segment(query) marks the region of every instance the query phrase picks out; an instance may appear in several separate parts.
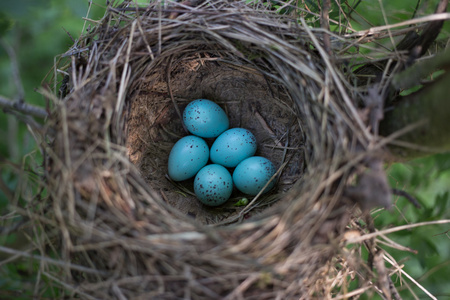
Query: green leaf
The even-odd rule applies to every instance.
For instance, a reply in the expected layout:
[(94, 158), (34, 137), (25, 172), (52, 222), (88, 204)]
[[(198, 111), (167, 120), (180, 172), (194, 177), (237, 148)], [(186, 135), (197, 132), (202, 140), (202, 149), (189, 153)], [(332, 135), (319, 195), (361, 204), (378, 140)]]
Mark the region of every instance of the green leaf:
[(449, 191), (445, 191), (447, 192), (441, 193), (436, 195), (435, 200), (434, 212), (437, 219), (444, 218), (446, 217), (444, 216), (449, 214)]
[(450, 171), (450, 152), (447, 153), (437, 154), (433, 156), (435, 163), (438, 169), (438, 172), (441, 172)]
[(434, 255), (439, 255), (439, 251), (437, 247), (432, 240), (425, 237), (427, 236), (421, 235), (423, 237), (417, 241), (418, 245), (417, 244), (416, 248), (419, 252), (419, 254), (417, 257), (420, 264), (422, 268), (427, 269), (427, 258)]
[(246, 198), (243, 198), (241, 199), (234, 204), (234, 206), (238, 207), (247, 205), (249, 202), (250, 201)]

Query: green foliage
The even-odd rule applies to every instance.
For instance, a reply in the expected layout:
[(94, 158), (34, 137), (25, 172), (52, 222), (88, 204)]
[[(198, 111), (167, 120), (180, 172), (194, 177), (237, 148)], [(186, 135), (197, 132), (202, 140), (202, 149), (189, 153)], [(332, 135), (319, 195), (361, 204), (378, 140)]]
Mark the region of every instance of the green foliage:
[(7, 15), (3, 12), (0, 12), (0, 38), (4, 36), (13, 26), (13, 20)]
[[(392, 187), (404, 190), (418, 199), (422, 206), (421, 210), (416, 208), (404, 198), (396, 196), (394, 198), (395, 207), (392, 212), (381, 211), (374, 215), (376, 228), (384, 228), (408, 224), (446, 219), (450, 219), (450, 153), (443, 153), (415, 160), (405, 164), (394, 164), (388, 168), (389, 180)], [(435, 225), (419, 227), (390, 234), (389, 238), (402, 245), (416, 250), (417, 254), (397, 250), (383, 246), (397, 261), (405, 265), (404, 270), (421, 284), (431, 293), (441, 299), (450, 298), (450, 287), (447, 282), (450, 277), (450, 242), (449, 225)], [(424, 292), (404, 277), (403, 278), (420, 298), (424, 296)], [(403, 287), (400, 292), (405, 299), (412, 297), (410, 291)]]
[[(18, 0), (14, 1), (3, 1), (0, 16), (0, 38), (4, 44), (12, 48), (16, 56), (20, 75), (20, 82), (25, 92), (25, 102), (41, 106), (46, 106), (45, 99), (35, 90), (42, 86), (42, 81), (45, 76), (52, 68), (55, 56), (65, 52), (73, 43), (71, 37), (75, 39), (81, 35), (85, 17), (88, 10), (89, 0)], [(20, 170), (23, 164), (25, 170), (38, 170), (42, 159), (38, 151), (34, 153), (32, 157), (26, 154), (36, 150), (36, 143), (24, 124), (19, 122), (12, 115), (7, 115), (0, 111), (0, 174), (1, 180), (18, 199), (20, 205), (25, 205), (27, 196), (33, 195), (37, 190), (22, 190), (21, 186), (27, 181), (35, 181), (40, 180), (31, 172), (25, 171), (26, 177)], [(37, 278), (36, 273), (39, 268), (39, 261), (17, 260), (13, 263), (0, 265), (0, 299), (32, 299)], [(16, 80), (12, 77), (13, 69), (10, 57), (5, 49), (0, 45), (0, 95), (12, 99), (16, 99), (19, 90)], [(91, 8), (89, 18), (98, 19), (103, 15), (105, 1), (97, 0)], [(8, 207), (11, 204), (5, 194), (0, 189), (0, 213), (2, 217), (9, 212)], [(53, 299), (57, 297), (51, 287), (44, 290), (36, 290), (37, 299), (46, 298)], [(15, 235), (0, 236), (0, 245), (13, 245), (16, 239)], [(8, 218), (2, 218), (0, 222), (0, 227), (7, 225)], [(41, 276), (41, 282), (46, 279)], [(70, 36), (65, 31), (70, 32)]]

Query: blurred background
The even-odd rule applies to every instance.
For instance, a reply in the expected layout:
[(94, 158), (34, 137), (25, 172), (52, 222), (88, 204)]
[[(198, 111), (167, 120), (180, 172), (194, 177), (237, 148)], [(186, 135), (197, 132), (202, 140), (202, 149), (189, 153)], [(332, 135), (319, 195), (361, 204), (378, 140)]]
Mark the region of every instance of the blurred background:
[[(57, 56), (67, 51), (81, 34), (83, 27), (95, 25), (95, 21), (103, 16), (106, 5), (106, 0), (17, 0), (0, 2), (0, 96), (15, 100), (23, 91), (26, 103), (46, 107), (46, 102), (43, 96), (36, 91), (47, 83), (43, 80), (51, 71)], [(401, 164), (399, 163), (387, 166), (391, 187), (406, 191), (418, 199), (423, 209), (416, 209), (406, 199), (394, 196), (395, 207), (391, 212), (380, 210), (374, 212), (375, 225), (379, 229), (413, 223), (444, 219), (450, 219), (450, 153), (435, 155)], [(418, 251), (418, 254), (384, 247), (399, 263), (404, 265), (404, 270), (422, 285), (438, 299), (450, 299), (450, 225), (420, 227), (391, 234), (389, 238), (400, 244)], [(19, 201), (28, 201), (26, 193), (17, 193), (24, 180), (38, 180), (38, 174), (22, 174), (41, 164), (41, 157), (34, 138), (27, 129), (26, 125), (13, 116), (0, 110), (0, 228), (12, 216), (8, 207), (12, 199)], [(425, 14), (433, 11), (437, 1), (404, 1), (400, 0), (380, 1), (361, 3), (356, 11), (354, 28), (358, 30), (410, 19), (416, 3), (420, 5), (419, 14)], [(14, 264), (6, 264), (6, 260), (0, 259), (0, 299), (31, 299), (26, 291), (32, 291), (37, 277), (33, 272), (33, 263), (28, 260), (16, 260)], [(411, 299), (410, 287), (420, 299), (428, 298), (423, 291), (405, 277), (392, 277), (405, 299)], [(2, 234), (0, 238), (0, 245), (15, 245), (18, 237), (13, 234)], [(445, 46), (449, 38), (448, 23), (437, 41)], [(54, 298), (58, 296), (50, 290), (41, 292), (42, 298)], [(380, 4), (386, 13), (386, 19), (380, 16), (381, 11)], [(316, 1), (306, 1), (314, 8)], [(358, 288), (355, 280), (353, 288)], [(58, 82), (63, 78), (58, 76)]]

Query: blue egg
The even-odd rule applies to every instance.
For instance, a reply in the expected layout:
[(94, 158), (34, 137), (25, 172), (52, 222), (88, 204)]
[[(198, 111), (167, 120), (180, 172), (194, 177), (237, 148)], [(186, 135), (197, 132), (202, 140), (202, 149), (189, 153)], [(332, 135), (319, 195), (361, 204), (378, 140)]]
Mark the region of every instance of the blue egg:
[(252, 133), (249, 130), (241, 128), (232, 128), (221, 134), (215, 141), (211, 147), (210, 153), (210, 157), (213, 163), (219, 164), (228, 167), (235, 167), (246, 158), (254, 155), (257, 148), (256, 139)]
[(231, 195), (233, 188), (232, 176), (226, 168), (220, 165), (215, 164), (211, 164), (202, 168), (197, 174), (194, 181), (194, 190), (197, 197), (203, 204), (210, 206), (216, 206), (220, 205), (224, 203), (228, 200)]
[(190, 133), (205, 138), (212, 138), (216, 137), (229, 128), (229, 121), (227, 115), (221, 107), (212, 101), (204, 99), (197, 99), (188, 104), (183, 113), (183, 122)]
[[(233, 182), (237, 189), (246, 194), (253, 195), (257, 195), (275, 173), (276, 169), (270, 160), (266, 158), (258, 156), (253, 156), (242, 161), (235, 169), (233, 173)], [(270, 183), (264, 191), (264, 193), (268, 192), (275, 184), (275, 179), (270, 182)]]
[(175, 144), (171, 150), (168, 161), (168, 173), (170, 178), (175, 181), (180, 181), (188, 179), (196, 175), (199, 170), (207, 164), (209, 157), (209, 149), (207, 143), (201, 138), (191, 135), (182, 138), (178, 141)]

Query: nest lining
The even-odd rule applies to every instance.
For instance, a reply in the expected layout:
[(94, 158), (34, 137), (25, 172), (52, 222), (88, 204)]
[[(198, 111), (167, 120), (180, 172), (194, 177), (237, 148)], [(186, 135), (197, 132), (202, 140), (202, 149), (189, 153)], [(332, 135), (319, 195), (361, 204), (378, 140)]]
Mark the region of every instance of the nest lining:
[[(272, 83), (254, 68), (228, 62), (222, 57), (206, 52), (202, 58), (198, 53), (184, 53), (182, 57), (174, 60), (174, 68), (171, 72), (170, 87), (168, 86), (164, 69), (158, 68), (148, 75), (131, 105), (128, 127), (128, 137), (127, 146), (132, 162), (138, 166), (143, 177), (152, 188), (160, 192), (162, 196), (168, 203), (184, 213), (203, 223), (208, 224), (223, 222), (227, 218), (235, 215), (243, 209), (233, 205), (245, 195), (235, 192), (226, 204), (218, 208), (209, 208), (201, 204), (193, 194), (193, 180), (182, 183), (181, 189), (169, 181), (166, 174), (168, 154), (176, 141), (187, 134), (184, 130), (175, 105), (181, 112), (190, 101), (201, 98), (213, 100), (224, 108), (230, 120), (230, 128), (239, 127), (249, 129), (255, 136), (258, 142), (258, 149), (256, 155), (267, 157), (279, 168), (283, 165), (278, 182), (278, 188), (270, 193), (260, 197), (258, 207), (264, 207), (282, 198), (281, 194), (289, 189), (297, 180), (303, 171), (303, 161), (301, 125), (293, 108), (293, 103), (279, 85)], [(210, 147), (213, 139), (208, 139)], [(175, 101), (174, 105), (170, 93)]]
[[(53, 133), (48, 172), (49, 206), (53, 208), (48, 217), (53, 220), (44, 226), (60, 230), (61, 259), (87, 268), (82, 270), (65, 268), (61, 287), (76, 285), (72, 292), (85, 298), (220, 299), (287, 299), (331, 295), (334, 284), (329, 278), (339, 273), (329, 263), (338, 250), (339, 238), (351, 216), (351, 207), (342, 202), (342, 189), (349, 178), (351, 168), (363, 164), (365, 146), (371, 144), (352, 103), (349, 95), (335, 69), (326, 68), (326, 58), (312, 49), (322, 49), (315, 34), (295, 20), (278, 16), (269, 11), (257, 11), (240, 2), (207, 1), (194, 9), (182, 6), (183, 13), (154, 3), (146, 7), (111, 7), (103, 20), (79, 43), (90, 50), (73, 57), (70, 63), (71, 91), (64, 101), (58, 102), (50, 124)], [(203, 225), (233, 218), (235, 212), (221, 211), (219, 219), (213, 209), (204, 209), (194, 198), (181, 196), (165, 178), (166, 158), (172, 144), (184, 134), (173, 101), (181, 108), (194, 98), (208, 98), (221, 104), (227, 111), (233, 125), (253, 129), (258, 141), (260, 154), (269, 157), (278, 166), (287, 161), (276, 191), (259, 200), (263, 208), (274, 199), (278, 204), (240, 224), (213, 228)], [(302, 173), (305, 161), (309, 167)], [(280, 149), (272, 147), (281, 142)]]

